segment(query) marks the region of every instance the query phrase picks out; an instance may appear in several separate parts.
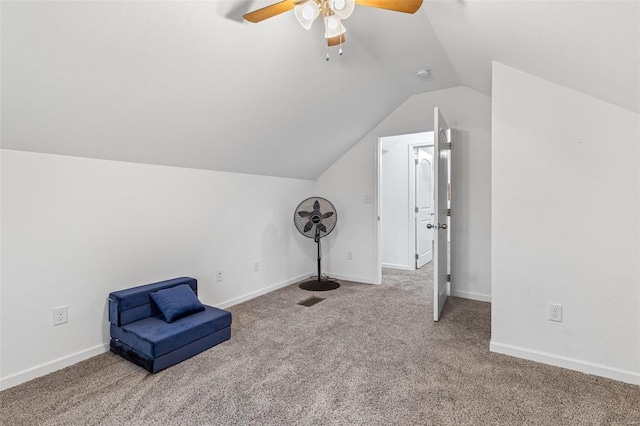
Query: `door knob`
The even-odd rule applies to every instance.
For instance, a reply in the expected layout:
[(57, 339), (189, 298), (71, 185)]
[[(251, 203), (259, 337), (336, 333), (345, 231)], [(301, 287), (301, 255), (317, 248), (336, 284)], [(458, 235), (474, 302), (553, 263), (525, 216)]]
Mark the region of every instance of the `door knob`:
[(428, 224), (426, 225), (428, 229), (433, 229), (431, 228), (440, 229), (447, 229), (447, 224), (440, 224), (436, 225)]

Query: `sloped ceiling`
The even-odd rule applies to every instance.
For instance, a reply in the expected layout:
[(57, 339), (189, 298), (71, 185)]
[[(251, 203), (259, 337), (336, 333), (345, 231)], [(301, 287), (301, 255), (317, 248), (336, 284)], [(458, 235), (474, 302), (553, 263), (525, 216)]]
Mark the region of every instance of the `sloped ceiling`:
[[(306, 32), (290, 12), (257, 24), (242, 22), (241, 15), (271, 2), (210, 1), (206, 2), (2, 2), (2, 143), (4, 148), (147, 163), (312, 179), (318, 176), (388, 114), (414, 93), (461, 85), (423, 12), (411, 15), (362, 7), (346, 24), (349, 29), (343, 57), (332, 48), (330, 62), (325, 61), (326, 49), (320, 23)], [(433, 79), (418, 81), (413, 72), (422, 65), (433, 69)], [(380, 29), (382, 36), (371, 35), (370, 24)]]
[[(328, 63), (320, 24), (305, 32), (289, 12), (255, 25), (242, 21), (242, 14), (276, 1), (234, 1), (118, 2), (1, 2), (2, 148), (155, 164), (314, 179), (411, 95), (463, 84), (490, 95), (491, 61), (496, 60), (623, 107), (638, 112), (639, 86), (638, 1), (426, 1), (415, 16), (359, 6), (346, 23), (348, 32), (343, 57), (333, 48)], [(433, 76), (424, 82), (414, 77), (416, 68), (430, 68)]]
[(526, 72), (635, 112), (640, 114), (640, 1), (598, 0), (585, 1), (567, 0), (527, 1), (517, 0), (505, 1), (461, 0), (457, 1), (428, 1), (423, 6), (442, 44), (464, 85), (489, 95), (491, 94), (491, 61), (495, 60)]

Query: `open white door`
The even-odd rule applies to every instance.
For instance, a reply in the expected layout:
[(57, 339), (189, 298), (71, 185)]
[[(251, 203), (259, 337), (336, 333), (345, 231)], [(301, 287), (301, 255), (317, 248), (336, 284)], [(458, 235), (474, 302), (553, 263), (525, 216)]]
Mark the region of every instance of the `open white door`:
[(433, 157), (425, 147), (415, 148), (415, 199), (416, 203), (415, 214), (416, 256), (416, 268), (420, 268), (433, 259), (433, 230), (427, 226), (433, 223), (434, 212), (433, 209), (433, 168), (432, 170)]
[(451, 159), (451, 132), (437, 106), (434, 110), (434, 211), (434, 223), (431, 227), (434, 231), (434, 320), (438, 321), (447, 298), (448, 266), (449, 217), (450, 183), (449, 179)]

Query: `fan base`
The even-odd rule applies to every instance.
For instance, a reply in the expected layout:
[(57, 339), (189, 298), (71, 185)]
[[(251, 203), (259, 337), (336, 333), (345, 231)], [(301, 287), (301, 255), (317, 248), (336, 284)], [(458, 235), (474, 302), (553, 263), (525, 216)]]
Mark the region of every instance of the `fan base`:
[(299, 288), (309, 291), (327, 291), (336, 289), (340, 287), (340, 285), (337, 281), (325, 279), (317, 280), (319, 279), (314, 279), (303, 282), (299, 284)]

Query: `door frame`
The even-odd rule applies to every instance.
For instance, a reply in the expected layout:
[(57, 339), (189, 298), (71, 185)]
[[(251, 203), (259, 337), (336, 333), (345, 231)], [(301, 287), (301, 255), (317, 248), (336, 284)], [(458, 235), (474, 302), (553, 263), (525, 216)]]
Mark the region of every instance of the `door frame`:
[[(383, 132), (375, 134), (376, 142), (375, 158), (376, 170), (374, 194), (375, 194), (374, 217), (376, 224), (375, 246), (374, 247), (375, 252), (376, 270), (375, 283), (380, 284), (382, 280), (381, 243), (380, 211), (381, 205), (380, 189), (381, 185), (382, 155), (382, 139), (390, 137), (430, 133), (433, 135), (433, 129), (418, 129), (414, 130), (387, 132)], [(407, 247), (411, 261), (410, 265), (414, 265), (412, 270), (415, 270), (415, 224), (409, 227), (409, 246), (414, 248)], [(407, 207), (410, 218), (410, 223), (413, 223), (414, 206), (408, 205)], [(431, 136), (431, 142), (426, 143), (422, 142), (416, 142), (415, 146), (431, 146), (434, 142), (433, 136)], [(411, 203), (412, 197), (415, 205), (415, 193), (409, 195), (409, 203)], [(409, 184), (415, 189), (415, 182), (411, 183), (411, 178)], [(410, 156), (409, 162), (413, 162), (413, 157)], [(410, 174), (413, 168), (409, 167)]]

